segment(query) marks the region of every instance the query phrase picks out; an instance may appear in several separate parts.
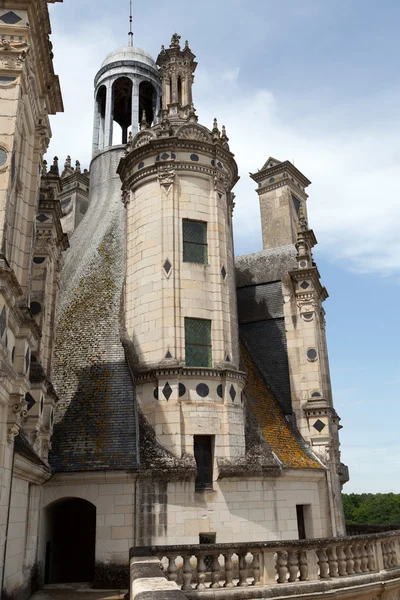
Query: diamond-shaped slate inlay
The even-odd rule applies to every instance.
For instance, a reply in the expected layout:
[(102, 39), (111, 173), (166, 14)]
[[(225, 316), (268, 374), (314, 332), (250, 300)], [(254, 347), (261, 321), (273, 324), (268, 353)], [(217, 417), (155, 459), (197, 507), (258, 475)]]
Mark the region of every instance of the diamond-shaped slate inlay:
[(167, 192), (169, 190), (170, 186), (169, 184), (165, 184), (166, 185), (163, 185), (164, 188)]
[(44, 405), (44, 398), (42, 395), (40, 405), (40, 412), (43, 413)]
[(170, 350), (168, 350), (165, 357), (167, 359), (172, 359), (172, 356)]
[(221, 274), (224, 280), (225, 280), (227, 273), (225, 267), (223, 266), (221, 270)]
[(42, 223), (50, 219), (49, 218), (49, 217), (43, 214), (41, 214), (36, 217), (36, 218), (38, 221)]
[(220, 193), (218, 193), (219, 199), (222, 199), (222, 194)]
[(172, 389), (168, 382), (167, 382), (162, 390), (165, 397), (167, 401), (168, 401), (171, 396), (172, 392)]
[(3, 23), (12, 25), (17, 23), (23, 19), (11, 10), (0, 17), (0, 19)]
[(230, 356), (228, 354), (226, 357), (226, 362), (231, 362)]
[(27, 402), (27, 410), (30, 411), (31, 409), (35, 404), (35, 400), (30, 393), (27, 393), (25, 397), (25, 401)]
[(319, 418), (313, 425), (313, 426), (320, 434), (322, 431), (326, 426)]
[(164, 264), (163, 267), (168, 276), (172, 268), (172, 266), (169, 260), (167, 259)]
[(305, 290), (306, 289), (310, 286), (309, 282), (305, 281), (303, 281), (300, 285), (301, 288)]
[(30, 363), (30, 353), (29, 348), (28, 348), (25, 355), (25, 367), (26, 373), (29, 369)]
[(229, 391), (231, 397), (233, 403), (236, 397), (236, 391), (234, 385), (232, 384)]

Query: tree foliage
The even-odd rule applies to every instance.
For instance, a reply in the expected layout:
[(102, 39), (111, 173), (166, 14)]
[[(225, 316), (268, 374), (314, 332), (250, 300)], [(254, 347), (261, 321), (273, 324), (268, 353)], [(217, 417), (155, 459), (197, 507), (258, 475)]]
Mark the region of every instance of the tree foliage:
[(385, 494), (356, 494), (342, 494), (345, 518), (346, 523), (383, 524), (400, 524), (400, 494), (389, 493)]

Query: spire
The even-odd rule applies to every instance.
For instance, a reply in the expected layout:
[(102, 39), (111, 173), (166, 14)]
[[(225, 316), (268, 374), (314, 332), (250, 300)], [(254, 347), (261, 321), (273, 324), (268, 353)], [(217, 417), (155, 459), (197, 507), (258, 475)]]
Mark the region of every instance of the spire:
[(130, 0), (130, 18), (129, 16), (130, 30), (128, 36), (128, 45), (129, 47), (133, 47), (133, 39), (132, 20), (133, 22), (132, 13), (132, 0)]

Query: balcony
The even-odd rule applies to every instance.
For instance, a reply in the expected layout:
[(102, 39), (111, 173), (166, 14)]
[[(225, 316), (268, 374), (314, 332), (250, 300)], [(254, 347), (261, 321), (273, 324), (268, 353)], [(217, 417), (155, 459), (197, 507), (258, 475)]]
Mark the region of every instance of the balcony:
[(304, 540), (226, 544), (212, 544), (180, 546), (157, 546), (146, 548), (132, 548), (130, 552), (131, 583), (130, 588), (131, 600), (138, 600), (137, 596), (144, 594), (153, 600), (168, 596), (168, 600), (198, 599), (231, 600), (294, 596), (302, 598), (310, 597), (319, 598), (328, 594), (333, 598), (359, 598), (363, 600), (379, 598), (398, 599), (400, 590), (400, 530), (390, 532), (335, 538)]

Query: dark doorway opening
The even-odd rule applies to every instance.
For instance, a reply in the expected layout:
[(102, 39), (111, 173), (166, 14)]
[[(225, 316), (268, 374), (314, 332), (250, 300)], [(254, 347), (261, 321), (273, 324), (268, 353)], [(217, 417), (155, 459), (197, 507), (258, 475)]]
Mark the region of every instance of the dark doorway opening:
[(45, 509), (45, 583), (92, 582), (94, 577), (96, 527), (96, 507), (91, 503), (85, 500), (77, 498), (64, 498), (53, 503)]

